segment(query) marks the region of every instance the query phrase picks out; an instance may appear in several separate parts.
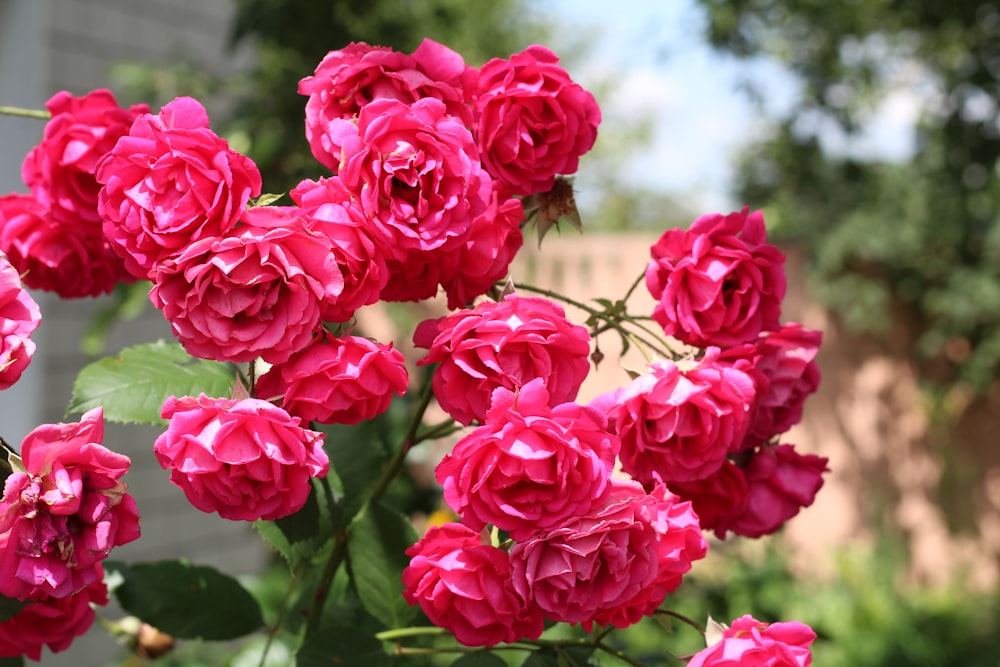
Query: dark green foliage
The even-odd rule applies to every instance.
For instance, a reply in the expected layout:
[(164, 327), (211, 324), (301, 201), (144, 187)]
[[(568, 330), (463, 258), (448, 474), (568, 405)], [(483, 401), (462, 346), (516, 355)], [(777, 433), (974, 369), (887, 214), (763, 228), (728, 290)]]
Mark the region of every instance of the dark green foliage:
[[(919, 362), (923, 378), (943, 384), (959, 380), (985, 392), (1000, 373), (1000, 156), (1000, 13), (995, 4), (968, 0), (949, 2), (905, 2), (901, 0), (861, 0), (849, 3), (826, 3), (807, 0), (700, 0), (709, 12), (709, 38), (715, 46), (740, 56), (773, 56), (795, 73), (804, 88), (792, 112), (777, 121), (773, 135), (744, 154), (738, 187), (739, 196), (755, 207), (768, 207), (776, 239), (803, 245), (818, 293), (853, 329), (886, 334), (896, 323), (914, 334), (904, 350)], [(909, 86), (908, 94), (920, 106), (914, 158), (904, 164), (862, 159), (832, 145), (829, 128), (836, 127), (848, 138), (859, 130), (880, 101), (899, 86)], [(825, 144), (816, 138), (826, 132)]]

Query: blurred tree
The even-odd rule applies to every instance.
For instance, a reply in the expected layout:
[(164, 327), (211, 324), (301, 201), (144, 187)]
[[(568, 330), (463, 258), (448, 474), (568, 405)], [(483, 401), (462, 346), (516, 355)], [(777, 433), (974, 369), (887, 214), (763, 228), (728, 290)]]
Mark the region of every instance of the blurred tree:
[[(977, 0), (922, 2), (902, 0), (855, 0), (839, 3), (810, 0), (698, 0), (708, 12), (708, 36), (713, 46), (740, 57), (776, 57), (799, 79), (801, 92), (793, 109), (775, 121), (773, 133), (743, 154), (737, 188), (742, 199), (768, 208), (775, 238), (798, 242), (806, 249), (816, 291), (852, 329), (884, 334), (904, 328), (914, 335), (904, 342), (924, 377), (942, 386), (958, 381), (981, 392), (995, 386), (1000, 368), (1000, 18), (996, 3)], [(889, 97), (919, 106), (914, 155), (908, 162), (873, 159), (851, 149)], [(766, 102), (767, 91), (749, 86), (759, 100)], [(894, 318), (907, 326), (893, 328)]]

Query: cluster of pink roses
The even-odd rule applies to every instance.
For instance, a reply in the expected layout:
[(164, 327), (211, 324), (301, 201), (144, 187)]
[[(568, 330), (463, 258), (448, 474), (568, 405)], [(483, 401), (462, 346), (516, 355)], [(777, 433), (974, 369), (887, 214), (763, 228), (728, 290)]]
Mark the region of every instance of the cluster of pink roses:
[[(583, 406), (572, 403), (589, 368), (590, 339), (585, 329), (569, 323), (560, 307), (542, 298), (511, 296), (420, 324), (413, 342), (429, 351), (420, 364), (438, 363), (432, 382), (437, 401), (458, 423), (479, 425), (459, 441), (435, 470), (446, 501), (462, 521), (431, 530), (409, 550), (411, 564), (404, 573), (407, 600), (420, 605), (435, 624), (448, 628), (464, 643), (478, 645), (535, 637), (545, 620), (624, 627), (653, 612), (707, 548), (700, 529), (757, 536), (773, 532), (816, 497), (827, 460), (772, 441), (801, 419), (803, 400), (818, 387), (819, 373), (815, 360), (821, 336), (796, 324), (778, 324), (785, 285), (782, 253), (766, 242), (762, 216), (745, 211), (701, 217), (687, 230), (669, 230), (653, 248), (646, 279), (658, 304), (653, 316), (674, 339), (705, 350), (680, 361), (660, 360), (626, 386)], [(482, 542), (480, 532), (489, 527), (504, 532), (512, 542), (508, 549)], [(486, 614), (482, 589), (494, 581), (491, 602), (499, 612)], [(633, 481), (612, 478), (616, 460)]]
[(56, 651), (66, 648), (75, 636), (85, 633), (95, 618), (91, 604), (107, 604), (102, 563), (114, 547), (134, 541), (140, 536), (139, 517), (135, 502), (122, 479), (129, 466), (129, 458), (103, 447), (103, 413), (99, 407), (84, 414), (79, 423), (42, 425), (27, 435), (21, 445), (21, 458), (10, 457), (13, 469), (6, 479), (0, 506), (0, 595), (29, 602), (15, 617), (0, 624), (0, 658), (25, 654), (38, 661), (43, 644)]
[[(448, 48), (426, 39), (412, 55), (358, 43), (330, 53), (298, 87), (306, 102), (306, 132), (314, 156), (333, 173), (293, 188), (291, 206), (255, 206), (262, 180), (254, 163), (213, 132), (201, 103), (179, 97), (154, 114), (146, 107), (120, 109), (108, 91), (53, 97), (44, 138), (23, 163), (30, 194), (0, 197), (0, 284), (0, 383), (16, 380), (33, 350), (28, 337), (40, 316), (16, 279), (70, 298), (108, 292), (118, 281), (150, 280), (150, 297), (188, 354), (208, 360), (269, 365), (245, 397), (171, 396), (161, 408), (169, 424), (153, 445), (156, 458), (195, 507), (231, 520), (276, 520), (302, 509), (314, 479), (330, 471), (323, 438), (309, 423), (352, 424), (377, 417), (410, 383), (403, 357), (395, 348), (343, 332), (359, 308), (381, 301), (416, 301), (444, 292), (454, 313), (419, 325), (413, 343), (428, 352), (418, 364), (435, 366), (431, 387), (441, 408), (469, 430), (435, 469), (446, 502), (461, 520), (432, 528), (408, 552), (404, 597), (465, 644), (486, 646), (540, 636), (546, 620), (624, 628), (655, 611), (709, 547), (701, 530), (757, 536), (773, 532), (814, 499), (827, 461), (774, 441), (801, 418), (803, 400), (817, 388), (819, 333), (779, 321), (785, 282), (781, 252), (767, 243), (760, 213), (704, 216), (686, 230), (669, 230), (654, 247), (645, 281), (658, 304), (652, 316), (666, 334), (699, 350), (682, 360), (659, 360), (627, 386), (585, 405), (575, 401), (589, 370), (590, 335), (551, 300), (512, 294), (471, 305), (501, 279), (522, 243), (523, 197), (548, 192), (594, 143), (601, 114), (592, 95), (570, 79), (552, 52), (540, 45), (474, 69)], [(100, 561), (112, 547), (138, 538), (138, 515), (121, 479), (129, 460), (100, 447), (101, 412), (95, 409), (77, 424), (42, 427), (24, 441), (24, 468), (8, 476), (0, 512), (0, 594), (37, 601), (0, 628), (0, 638), (16, 632), (48, 604), (67, 629), (52, 632), (54, 651), (93, 618), (82, 600), (103, 603)], [(750, 643), (765, 656), (785, 641), (804, 647), (789, 664), (808, 665), (805, 637), (740, 618), (725, 641)], [(696, 664), (725, 664), (714, 652)]]

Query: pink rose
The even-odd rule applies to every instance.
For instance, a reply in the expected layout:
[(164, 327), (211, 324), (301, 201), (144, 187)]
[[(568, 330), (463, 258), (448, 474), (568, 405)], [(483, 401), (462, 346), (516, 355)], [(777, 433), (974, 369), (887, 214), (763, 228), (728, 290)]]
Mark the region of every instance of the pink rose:
[(274, 520), (295, 513), (305, 504), (311, 489), (310, 478), (323, 478), (329, 470), (329, 461), (322, 447), (324, 435), (301, 427), (300, 420), (268, 402), (257, 399), (213, 399), (202, 394), (198, 397), (169, 397), (162, 407), (162, 417), (170, 420), (168, 428), (154, 443), (154, 453), (161, 467), (171, 471), (170, 481), (182, 490), (193, 506), (206, 513), (216, 512), (224, 519), (252, 521), (259, 519)]
[(0, 248), (19, 272), (25, 275), (25, 284), (30, 287), (54, 292), (64, 298), (95, 296), (111, 291), (117, 283), (135, 281), (104, 236), (97, 198), (101, 187), (95, 176), (97, 161), (128, 131), (134, 117), (149, 110), (144, 104), (125, 109), (118, 106), (113, 95), (108, 90), (96, 90), (80, 98), (63, 91), (56, 94), (46, 104), (52, 116), (46, 125), (42, 141), (26, 156), (22, 166), (22, 177), (31, 190), (31, 195), (13, 194), (0, 198)]
[(622, 441), (621, 458), (623, 469), (634, 478), (647, 485), (658, 479), (668, 483), (696, 480), (711, 475), (720, 468), (731, 450), (742, 443), (747, 429), (754, 398), (754, 383), (747, 374), (730, 365), (718, 362), (718, 348), (710, 348), (705, 357), (692, 367), (683, 368), (670, 361), (663, 360), (651, 364), (649, 372), (635, 379), (617, 397), (618, 402), (610, 416)]
[(683, 499), (689, 501), (697, 514), (703, 529), (713, 531), (719, 539), (724, 539), (731, 519), (744, 511), (747, 502), (748, 484), (742, 468), (727, 459), (717, 471), (705, 478), (683, 482), (672, 482), (669, 488)]
[(168, 256), (181, 251), (201, 238), (223, 235), (235, 225), (251, 198), (260, 195), (261, 179), (257, 166), (248, 158), (234, 151), (210, 129), (207, 113), (199, 102), (189, 97), (179, 97), (163, 107), (158, 115), (146, 114), (136, 119), (130, 130), (98, 164), (97, 179), (103, 184), (98, 201), (105, 234), (114, 249), (124, 260), (128, 271), (137, 278), (152, 277), (156, 264)]
[(298, 84), (298, 93), (310, 96), (306, 106), (306, 135), (315, 158), (336, 173), (340, 164), (340, 155), (329, 139), (329, 127), (333, 120), (354, 118), (369, 103), (377, 99), (393, 99), (408, 104), (426, 97), (440, 99), (446, 106), (449, 114), (459, 117), (465, 125), (470, 126), (472, 121), (471, 107), (466, 104), (465, 89), (475, 82), (475, 70), (466, 65), (461, 55), (430, 39), (425, 39), (412, 55), (403, 54), (386, 47), (370, 46), (364, 43), (353, 43), (339, 50), (330, 51), (318, 65), (313, 76), (303, 78)]
[(467, 238), (454, 254), (454, 262), (450, 263), (440, 281), (447, 295), (448, 308), (456, 309), (470, 306), (476, 298), (488, 292), (493, 285), (507, 275), (509, 266), (524, 242), (520, 227), (524, 219), (523, 206), (520, 199), (501, 197), (497, 183), (488, 209), (474, 221)]
[(103, 437), (103, 411), (96, 407), (82, 416), (79, 423), (41, 425), (25, 437), (21, 449), (24, 471), (16, 471), (7, 476), (0, 511), (0, 594), (22, 600), (46, 595), (59, 598), (68, 596), (96, 581), (102, 576), (100, 561), (107, 557), (113, 548), (135, 540), (140, 536), (139, 518), (134, 500), (121, 480), (130, 465), (130, 458), (107, 449), (100, 444)]
[(363, 107), (356, 121), (338, 120), (331, 122), (329, 134), (341, 158), (339, 175), (346, 189), (357, 197), (370, 220), (371, 230), (391, 253), (390, 259), (406, 261), (413, 251), (428, 252), (454, 249), (464, 242), (474, 221), (489, 208), (493, 189), (492, 178), (482, 169), (472, 135), (460, 120), (448, 114), (446, 106), (437, 99), (423, 98), (409, 105), (393, 99), (378, 99)]
[(461, 311), (442, 318), (422, 322), (415, 331), (413, 344), (429, 350), (417, 365), (440, 363), (432, 380), (434, 393), (441, 407), (458, 422), (466, 425), (474, 421), (484, 421), (493, 391), (500, 386), (513, 391), (538, 377), (545, 380), (551, 406), (573, 401), (589, 370), (590, 338), (585, 329), (570, 322), (561, 306), (545, 299), (510, 294), (501, 302), (483, 301), (472, 310)]
[(700, 651), (691, 658), (687, 667), (740, 667), (747, 665), (766, 667), (810, 667), (813, 658), (809, 648), (816, 638), (816, 633), (807, 625), (797, 622), (783, 622), (768, 624), (746, 615), (733, 621), (731, 626), (725, 629), (719, 642)]
[(509, 643), (524, 639), (538, 639), (543, 629), (543, 618), (538, 608), (516, 593), (511, 582), (509, 554), (499, 548), (483, 544), (478, 533), (460, 524), (450, 523), (431, 528), (424, 537), (405, 552), (412, 560), (403, 572), (404, 596), (411, 605), (418, 604), (432, 623), (453, 633), (458, 641), (468, 646), (491, 646), (503, 642)]
[(787, 521), (796, 515), (803, 508), (811, 505), (824, 482), (822, 475), (828, 471), (828, 458), (809, 454), (798, 454), (792, 445), (783, 444), (763, 448), (753, 453), (743, 471), (748, 484), (747, 496), (741, 512), (730, 518), (727, 528), (736, 534), (748, 537), (758, 537), (776, 532)]
[(761, 331), (777, 331), (786, 284), (783, 264), (784, 256), (776, 247), (767, 243), (763, 217), (759, 211), (750, 214), (748, 207), (729, 215), (711, 214), (698, 218), (688, 230), (672, 229), (666, 231), (651, 249), (652, 259), (646, 273), (646, 284), (653, 297), (658, 300), (652, 316), (667, 334), (685, 343), (699, 347), (714, 346), (726, 347), (756, 340)]
[(805, 329), (801, 324), (788, 323), (775, 332), (764, 335), (756, 345), (761, 355), (756, 367), (767, 379), (767, 389), (758, 395), (757, 408), (749, 436), (760, 442), (770, 440), (774, 435), (786, 432), (793, 426), (801, 421), (804, 402), (808, 396), (816, 392), (822, 377), (815, 359), (822, 341), (822, 332)]
[(256, 207), (246, 210), (242, 223), (223, 236), (203, 238), (156, 266), (150, 300), (162, 312), (184, 348), (194, 356), (222, 361), (245, 362), (260, 356), (270, 363), (281, 363), (310, 343), (315, 330), (320, 325), (325, 303), (334, 301), (345, 284), (327, 236), (310, 229), (302, 218), (293, 215), (294, 210), (275, 207)]
[(605, 417), (594, 410), (570, 402), (549, 408), (549, 396), (542, 378), (530, 381), (515, 392), (500, 388), (495, 391), (485, 424), (463, 437), (436, 467), (436, 479), (443, 486), (446, 503), (460, 515), (464, 524), (477, 531), (490, 524), (508, 532), (514, 540), (523, 540), (538, 532), (556, 528), (566, 520), (587, 513), (596, 505), (603, 504), (609, 492), (609, 484), (619, 446), (618, 439), (607, 431)]
[(40, 309), (28, 292), (24, 290), (17, 272), (5, 256), (0, 251), (0, 390), (9, 388), (18, 380), (30, 361), (36, 347), (30, 337), (41, 321)]
[(356, 336), (337, 337), (327, 332), (283, 363), (275, 365), (258, 379), (255, 395), (262, 398), (280, 397), (282, 408), (306, 422), (313, 421), (329, 424), (354, 424), (371, 419), (387, 410), (394, 396), (404, 395), (408, 385), (408, 375), (402, 354), (390, 345), (384, 345)]
[(486, 170), (509, 186), (513, 194), (526, 195), (551, 190), (556, 175), (576, 173), (580, 156), (590, 150), (596, 139), (601, 113), (593, 95), (571, 80), (554, 53), (543, 46), (533, 45), (506, 60), (495, 57), (480, 68), (475, 101), (476, 135)]
[(703, 536), (698, 516), (692, 511), (691, 505), (669, 491), (661, 484), (657, 484), (647, 495), (638, 484), (623, 482), (616, 484), (616, 493), (623, 498), (631, 497), (634, 504), (641, 508), (639, 515), (653, 527), (657, 535), (656, 551), (658, 562), (657, 576), (650, 585), (643, 588), (632, 598), (618, 605), (610, 605), (598, 610), (591, 618), (583, 623), (584, 630), (590, 632), (594, 623), (604, 626), (627, 627), (652, 614), (663, 602), (667, 594), (674, 592), (682, 582), (682, 577), (692, 568), (692, 562), (705, 557), (708, 545)]
[(0, 657), (17, 657), (23, 655), (34, 661), (40, 661), (43, 646), (48, 646), (49, 650), (54, 653), (66, 650), (76, 637), (83, 635), (91, 628), (96, 615), (93, 605), (103, 606), (108, 604), (108, 590), (103, 580), (104, 574), (102, 565), (97, 564), (98, 577), (94, 581), (72, 595), (60, 598), (47, 596), (26, 606), (16, 615), (0, 624)]
[(135, 118), (150, 111), (145, 103), (126, 109), (119, 107), (114, 96), (109, 90), (99, 89), (77, 98), (64, 90), (56, 94), (45, 104), (52, 116), (45, 126), (44, 137), (40, 144), (29, 152), (22, 165), (22, 177), (40, 203), (47, 208), (52, 219), (67, 226), (85, 226), (95, 234), (100, 235), (101, 217), (98, 211), (98, 196), (101, 186), (95, 177), (99, 160), (114, 147), (119, 138), (127, 134)]
[(661, 535), (653, 524), (647, 496), (635, 482), (615, 481), (612, 493), (605, 502), (585, 514), (568, 519), (559, 527), (514, 544), (510, 552), (514, 590), (524, 599), (533, 601), (551, 620), (570, 623), (583, 623), (588, 628), (596, 617), (629, 603), (657, 581), (660, 569), (658, 543)]
[(377, 243), (368, 230), (367, 219), (358, 202), (346, 189), (337, 176), (314, 181), (304, 180), (289, 193), (300, 209), (299, 214), (313, 230), (320, 232), (329, 238), (333, 255), (344, 281), (343, 290), (334, 298), (323, 303), (323, 320), (330, 322), (347, 322), (359, 308), (376, 302), (389, 277), (386, 262), (387, 249)]

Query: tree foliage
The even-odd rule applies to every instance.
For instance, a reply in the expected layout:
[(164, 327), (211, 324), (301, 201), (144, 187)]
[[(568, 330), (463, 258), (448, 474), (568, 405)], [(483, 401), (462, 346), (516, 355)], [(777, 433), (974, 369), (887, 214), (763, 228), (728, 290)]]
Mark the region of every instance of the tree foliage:
[[(818, 292), (852, 328), (886, 334), (902, 324), (914, 336), (904, 342), (926, 378), (943, 384), (959, 380), (985, 391), (997, 380), (1000, 365), (1000, 172), (1000, 13), (995, 4), (973, 0), (945, 2), (908, 2), (901, 0), (859, 0), (848, 3), (822, 3), (809, 0), (699, 0), (708, 12), (708, 36), (713, 46), (741, 57), (769, 56), (780, 59), (801, 82), (800, 95), (792, 110), (777, 120), (771, 135), (744, 153), (737, 191), (747, 202), (772, 207), (777, 236), (803, 244)], [(904, 163), (867, 157), (847, 149), (890, 95), (919, 106), (913, 158)]]

